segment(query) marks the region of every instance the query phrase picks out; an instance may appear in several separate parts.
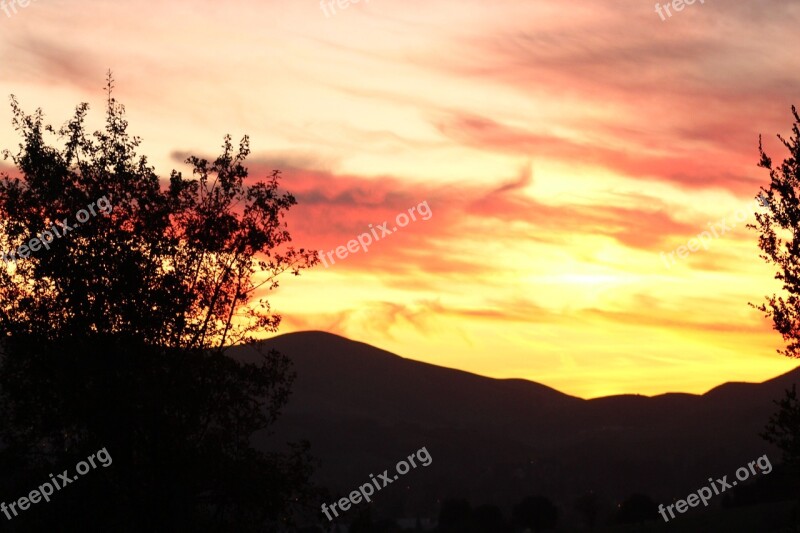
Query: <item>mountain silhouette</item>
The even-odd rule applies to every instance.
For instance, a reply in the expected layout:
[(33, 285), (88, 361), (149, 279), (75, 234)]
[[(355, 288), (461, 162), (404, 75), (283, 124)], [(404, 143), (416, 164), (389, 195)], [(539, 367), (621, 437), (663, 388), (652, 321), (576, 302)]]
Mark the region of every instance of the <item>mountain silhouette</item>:
[[(780, 462), (779, 451), (758, 437), (774, 408), (772, 401), (799, 379), (800, 368), (763, 383), (725, 383), (701, 395), (672, 393), (655, 396), (625, 395), (583, 400), (534, 382), (518, 379), (494, 379), (404, 358), (372, 346), (327, 333), (313, 331), (282, 335), (266, 341), (265, 346), (281, 351), (293, 360), (297, 377), (291, 398), (271, 438), (258, 441), (263, 447), (289, 440), (309, 439), (313, 453), (321, 462), (317, 478), (337, 494), (347, 494), (373, 474), (394, 469), (395, 464), (424, 445), (434, 459), (429, 467), (414, 470), (383, 491), (373, 504), (400, 513), (435, 513), (436, 502), (455, 495), (476, 502), (506, 502), (519, 500), (521, 494), (542, 493), (565, 503), (590, 490), (617, 501), (637, 491), (664, 502), (683, 496), (706, 484), (709, 477), (732, 476), (737, 468), (767, 453), (773, 464)], [(258, 354), (245, 345), (228, 352), (235, 358), (252, 361)]]

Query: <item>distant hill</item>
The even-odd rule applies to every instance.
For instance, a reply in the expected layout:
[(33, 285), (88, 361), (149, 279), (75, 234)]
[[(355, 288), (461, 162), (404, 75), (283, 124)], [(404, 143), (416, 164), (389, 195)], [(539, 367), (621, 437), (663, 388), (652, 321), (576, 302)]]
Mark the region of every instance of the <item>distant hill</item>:
[[(378, 474), (425, 445), (433, 458), (431, 466), (410, 471), (400, 482), (384, 489), (374, 503), (397, 516), (421, 513), (433, 516), (439, 499), (455, 496), (466, 497), (474, 503), (512, 503), (527, 494), (541, 493), (566, 503), (590, 489), (616, 501), (638, 491), (664, 502), (688, 494), (706, 483), (708, 477), (732, 476), (735, 469), (766, 453), (774, 465), (781, 455), (758, 436), (775, 407), (772, 402), (800, 378), (800, 369), (760, 384), (725, 383), (703, 395), (667, 394), (651, 397), (624, 395), (584, 401), (537, 383), (518, 379), (493, 379), (403, 358), (372, 346), (323, 332), (303, 332), (279, 336), (264, 343), (292, 358), (298, 376), (290, 401), (278, 423), (275, 436), (260, 443), (265, 447), (288, 440), (309, 439), (313, 454), (322, 461), (317, 479), (344, 495), (366, 481), (370, 473)], [(256, 353), (249, 347), (237, 347), (228, 352), (239, 360), (252, 360)]]

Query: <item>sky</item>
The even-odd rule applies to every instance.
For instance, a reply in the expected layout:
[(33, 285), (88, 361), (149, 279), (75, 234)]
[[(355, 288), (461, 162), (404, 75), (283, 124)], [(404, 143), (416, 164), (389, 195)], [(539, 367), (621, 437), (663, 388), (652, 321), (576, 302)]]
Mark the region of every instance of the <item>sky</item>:
[[(280, 333), (319, 329), (374, 345), (405, 357), (492, 377), (529, 379), (584, 398), (626, 393), (653, 395), (671, 391), (702, 393), (725, 381), (764, 381), (798, 365), (775, 352), (784, 344), (767, 317), (749, 306), (780, 290), (771, 267), (759, 258), (756, 232), (745, 227), (762, 207), (753, 199), (770, 178), (758, 165), (758, 135), (775, 161), (787, 156), (775, 135), (791, 133), (791, 104), (800, 104), (800, 4), (781, 1), (695, 3), (660, 15), (648, 1), (432, 0), (363, 0), (354, 4), (308, 0), (149, 2), (35, 0), (25, 7), (0, 3), (0, 95), (16, 95), (28, 112), (40, 106), (53, 124), (64, 124), (79, 101), (91, 104), (90, 126), (102, 124), (105, 71), (113, 70), (116, 98), (126, 106), (131, 132), (142, 137), (142, 151), (164, 178), (190, 154), (214, 158), (226, 134), (251, 137), (250, 170), (254, 180), (281, 169), (284, 187), (299, 199), (287, 220), (296, 246), (330, 252), (327, 261), (298, 277), (286, 277), (269, 298), (283, 318)], [(0, 108), (0, 148), (17, 147), (8, 105)], [(349, 243), (363, 234), (372, 236), (366, 251)]]

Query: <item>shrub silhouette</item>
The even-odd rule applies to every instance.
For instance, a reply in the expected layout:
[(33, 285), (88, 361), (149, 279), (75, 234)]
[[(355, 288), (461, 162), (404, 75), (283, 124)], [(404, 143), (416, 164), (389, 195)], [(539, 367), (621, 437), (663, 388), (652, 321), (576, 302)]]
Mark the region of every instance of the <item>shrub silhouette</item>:
[(316, 262), (312, 252), (293, 248), (283, 215), (296, 201), (292, 195), (279, 192), (277, 170), (264, 182), (244, 185), (249, 173), (243, 164), (250, 151), (246, 136), (236, 149), (226, 135), (220, 156), (212, 162), (191, 156), (192, 180), (173, 170), (165, 188), (145, 157), (136, 154), (140, 139), (128, 135), (124, 109), (112, 96), (113, 82), (109, 72), (104, 130), (88, 135), (84, 123), (89, 105), (79, 104), (73, 117), (58, 131), (45, 123), (41, 109), (28, 116), (12, 96), (13, 125), (21, 137), (18, 151), (3, 153), (17, 167), (18, 177), (3, 175), (0, 184), (0, 250), (12, 250), (105, 196), (114, 209), (95, 216), (16, 263), (0, 263), (0, 405), (3, 414), (0, 495), (6, 502), (16, 500), (58, 473), (106, 446), (114, 464), (94, 471), (54, 495), (50, 503), (38, 503), (6, 524), (26, 530), (82, 530), (120, 531), (268, 531), (291, 524), (293, 515), (317, 493), (308, 481), (311, 471), (307, 443), (293, 445), (283, 453), (263, 453), (250, 446), (254, 433), (268, 430), (287, 400), (293, 377), (288, 359), (275, 352), (262, 353), (262, 364), (242, 364), (225, 356), (225, 345), (252, 341), (255, 333), (277, 330), (280, 320), (264, 299), (249, 305), (257, 288), (275, 289), (280, 272), (298, 273)]

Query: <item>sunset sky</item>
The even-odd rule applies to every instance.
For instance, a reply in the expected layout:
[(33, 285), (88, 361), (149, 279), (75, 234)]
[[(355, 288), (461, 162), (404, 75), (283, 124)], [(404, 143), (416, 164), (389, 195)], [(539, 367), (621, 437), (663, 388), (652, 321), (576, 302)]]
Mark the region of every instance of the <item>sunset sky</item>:
[[(250, 175), (264, 178), (273, 168), (284, 171), (284, 186), (299, 199), (288, 221), (297, 246), (330, 251), (387, 220), (394, 227), (395, 215), (425, 202), (433, 213), (331, 266), (285, 279), (270, 301), (284, 317), (281, 333), (314, 329), (336, 333), (414, 359), (494, 377), (526, 378), (584, 398), (621, 393), (703, 392), (725, 381), (764, 381), (798, 365), (774, 352), (783, 342), (762, 314), (747, 305), (779, 289), (771, 268), (758, 257), (756, 232), (745, 228), (759, 208), (753, 199), (769, 177), (758, 165), (758, 134), (775, 161), (787, 154), (774, 135), (790, 133), (792, 104), (800, 104), (800, 4), (782, 1), (695, 3), (661, 21), (652, 1), (364, 0), (326, 15), (317, 0), (148, 2), (38, 0), (8, 16), (0, 10), (0, 94), (15, 94), (28, 112), (42, 106), (50, 122), (61, 125), (81, 100), (92, 104), (91, 126), (102, 124), (104, 72), (113, 69), (117, 97), (127, 108), (131, 132), (143, 138), (142, 150), (164, 178), (190, 154), (214, 158), (225, 134), (251, 137)], [(724, 219), (733, 228), (669, 266), (668, 254)], [(0, 110), (0, 148), (17, 147), (8, 105)]]

